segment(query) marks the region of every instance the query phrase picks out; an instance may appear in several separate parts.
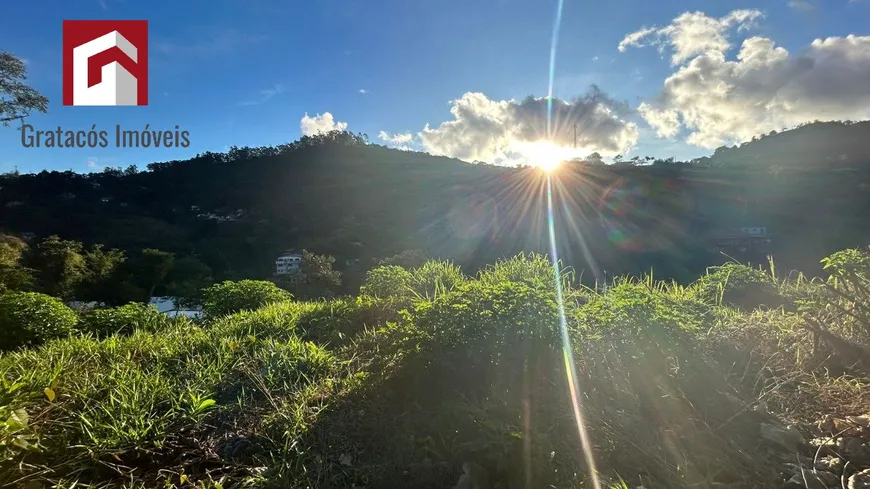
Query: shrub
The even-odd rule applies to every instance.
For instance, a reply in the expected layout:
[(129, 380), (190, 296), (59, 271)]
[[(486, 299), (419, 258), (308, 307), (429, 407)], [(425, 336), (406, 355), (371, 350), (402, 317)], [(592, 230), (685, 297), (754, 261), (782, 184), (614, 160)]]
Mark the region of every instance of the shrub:
[(79, 325), (79, 331), (92, 333), (100, 337), (116, 334), (128, 334), (138, 329), (154, 332), (161, 329), (172, 321), (168, 316), (159, 312), (154, 306), (137, 303), (132, 303), (114, 308), (94, 309), (84, 314)]
[(0, 337), (0, 349), (6, 350), (28, 345), (37, 345), (47, 340), (67, 335), (73, 331), (78, 320), (75, 312), (58, 299), (44, 294), (29, 292), (13, 292), (0, 296), (0, 329), (3, 333)]
[(208, 318), (230, 314), (244, 310), (254, 310), (269, 304), (292, 300), (293, 296), (270, 281), (242, 280), (237, 282), (227, 281), (213, 285), (203, 290), (204, 300), (203, 312)]
[(397, 297), (402, 298), (407, 297), (412, 289), (411, 286), (413, 279), (411, 272), (399, 266), (393, 265), (385, 265), (373, 269), (367, 272), (365, 282), (360, 291), (361, 295), (384, 299)]
[(741, 264), (732, 262), (721, 266), (709, 268), (706, 275), (702, 276), (695, 284), (696, 289), (700, 298), (708, 303), (752, 310), (760, 306), (779, 307), (784, 303), (783, 297), (778, 293), (774, 279), (763, 271)]
[(810, 292), (801, 302), (802, 309), (813, 317), (816, 326), (824, 324), (829, 326), (839, 325), (839, 329), (851, 339), (866, 344), (870, 338), (870, 253), (857, 249), (848, 249), (833, 254), (821, 260), (825, 271), (831, 273), (826, 282), (814, 288), (806, 287)]
[(428, 261), (419, 267), (408, 270), (396, 265), (385, 265), (372, 269), (367, 273), (365, 282), (361, 289), (361, 294), (381, 299), (398, 299), (427, 298), (443, 293), (464, 282), (465, 278), (459, 267), (448, 261)]
[[(494, 385), (509, 386), (521, 381), (524, 365), (546, 358), (559, 347), (559, 324), (555, 293), (520, 283), (487, 284), (477, 281), (470, 281), (430, 301), (420, 301), (404, 314), (406, 320), (424, 333), (427, 339), (423, 341), (420, 369), (415, 371), (426, 382), (448, 382), (460, 389), (462, 384), (471, 391), (488, 388)], [(424, 368), (428, 376), (423, 376)]]
[[(546, 256), (533, 253), (527, 255), (521, 254), (505, 260), (500, 261), (486, 268), (479, 273), (479, 280), (484, 283), (495, 284), (506, 282), (517, 282), (529, 284), (538, 287), (542, 287), (552, 290), (555, 282), (555, 270), (553, 265)], [(563, 290), (568, 289), (570, 284), (574, 279), (574, 272), (570, 269), (561, 269), (560, 276)]]
[(695, 331), (711, 324), (712, 316), (710, 306), (687, 295), (676, 297), (660, 289), (651, 289), (645, 282), (626, 280), (607, 288), (605, 293), (589, 297), (586, 303), (574, 311), (574, 315), (583, 336), (587, 338), (602, 337), (635, 339), (639, 337), (649, 338), (680, 337), (685, 332)]
[(296, 325), (300, 336), (319, 343), (337, 343), (356, 336), (365, 329), (382, 325), (391, 320), (398, 320), (398, 315), (395, 301), (363, 296), (355, 299), (345, 298), (328, 301), (308, 303), (302, 303), (297, 316)]
[(309, 303), (291, 302), (286, 301), (269, 304), (255, 310), (245, 310), (219, 318), (211, 322), (209, 330), (214, 335), (227, 338), (244, 338), (250, 336), (261, 338), (274, 338), (284, 341), (288, 338), (295, 335), (295, 331), (298, 315)]
[(428, 297), (445, 292), (464, 282), (465, 278), (459, 267), (448, 261), (428, 261), (421, 266), (410, 270), (412, 278), (411, 285), (416, 295), (423, 297)]

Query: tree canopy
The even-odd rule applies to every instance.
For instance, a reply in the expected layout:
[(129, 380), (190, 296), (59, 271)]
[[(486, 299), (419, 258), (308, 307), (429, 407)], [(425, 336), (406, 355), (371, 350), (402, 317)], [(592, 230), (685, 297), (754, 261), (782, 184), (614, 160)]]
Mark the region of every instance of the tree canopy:
[(33, 111), (47, 112), (48, 106), (48, 99), (33, 88), (24, 83), (27, 77), (27, 67), (25, 61), (8, 52), (0, 51), (0, 122), (8, 126), (11, 121), (23, 119)]

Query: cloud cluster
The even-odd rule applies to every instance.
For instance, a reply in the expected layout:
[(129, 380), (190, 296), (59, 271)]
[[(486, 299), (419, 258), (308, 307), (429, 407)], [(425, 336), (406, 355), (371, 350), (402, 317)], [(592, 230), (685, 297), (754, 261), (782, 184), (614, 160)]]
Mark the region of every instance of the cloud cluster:
[[(685, 44), (685, 38), (667, 36), (664, 43), (674, 49), (674, 60), (687, 61), (665, 80), (663, 90), (656, 99), (641, 104), (637, 110), (661, 137), (674, 137), (684, 128), (688, 130), (687, 143), (711, 149), (722, 145), (750, 140), (753, 136), (815, 120), (848, 120), (867, 119), (870, 111), (870, 36), (833, 37), (816, 40), (798, 55), (790, 53), (770, 39), (756, 36), (744, 40), (734, 60), (725, 56), (732, 44), (727, 41), (726, 28), (739, 29), (760, 15), (751, 11), (736, 11), (721, 19), (706, 18), (698, 24), (715, 27), (707, 41)], [(632, 37), (631, 33), (623, 42), (625, 46), (642, 44), (647, 35)], [(695, 14), (683, 14), (670, 25), (677, 25), (679, 20)]]
[(410, 150), (412, 149), (410, 145), (414, 140), (414, 136), (409, 132), (392, 134), (385, 131), (379, 131), (378, 138), (386, 143), (390, 146), (396, 149), (406, 150)]
[[(521, 101), (489, 99), (485, 94), (469, 92), (451, 103), (452, 120), (447, 121), (434, 128), (427, 125), (418, 135), (422, 148), (430, 153), (453, 157), (469, 161), (479, 160), (498, 164), (522, 163), (535, 155), (528, 154), (532, 143), (547, 140), (551, 146), (564, 149), (563, 153), (584, 156), (594, 151), (604, 154), (622, 153), (636, 143), (638, 136), (637, 126), (624, 118), (630, 112), (625, 104), (617, 103), (594, 86), (587, 94), (569, 101), (553, 98), (551, 111), (552, 115), (548, 138), (548, 99), (529, 97)], [(577, 149), (573, 149), (576, 123)]]
[(764, 15), (761, 11), (753, 9), (742, 9), (733, 11), (718, 19), (708, 16), (701, 12), (687, 12), (680, 15), (665, 27), (646, 27), (625, 36), (618, 46), (619, 52), (624, 52), (630, 47), (657, 46), (662, 53), (667, 46), (673, 47), (672, 61), (674, 65), (679, 64), (697, 55), (710, 51), (725, 51), (730, 45), (727, 34), (730, 30), (735, 29), (739, 31), (751, 28)]
[(312, 136), (321, 133), (326, 133), (335, 130), (343, 131), (347, 129), (347, 122), (336, 122), (333, 116), (329, 111), (322, 114), (318, 114), (314, 117), (310, 117), (306, 111), (300, 122), (301, 134), (308, 136)]

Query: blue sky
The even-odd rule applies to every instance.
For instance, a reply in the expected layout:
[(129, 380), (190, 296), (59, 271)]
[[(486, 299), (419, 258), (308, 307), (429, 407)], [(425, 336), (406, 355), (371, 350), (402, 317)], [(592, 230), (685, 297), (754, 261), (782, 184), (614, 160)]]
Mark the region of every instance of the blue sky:
[[(87, 130), (121, 125), (126, 129), (172, 129), (176, 125), (190, 132), (191, 148), (118, 149), (23, 148), (16, 128), (0, 128), (0, 171), (53, 169), (86, 172), (103, 168), (187, 158), (205, 150), (222, 151), (231, 145), (276, 145), (300, 137), (300, 118), (328, 112), (354, 132), (364, 132), (377, 142), (379, 131), (409, 136), (392, 138), (392, 144), (473, 159), (469, 155), (509, 158), (511, 141), (531, 139), (522, 127), (538, 127), (536, 106), (498, 102), (548, 94), (549, 53), (556, 2), (528, 0), (429, 0), (401, 1), (315, 0), (300, 3), (275, 0), (148, 1), (118, 0), (50, 0), (39, 2), (16, 2), (5, 6), (0, 45), (28, 62), (29, 83), (51, 99), (48, 114), (34, 114), (28, 121), (39, 129)], [(794, 125), (808, 118), (866, 118), (870, 104), (868, 91), (818, 70), (802, 74), (807, 83), (778, 88), (771, 93), (740, 95), (785, 69), (782, 60), (738, 75), (699, 62), (695, 69), (708, 69), (734, 89), (719, 98), (715, 114), (697, 115), (706, 108), (702, 87), (663, 87), (666, 76), (691, 76), (692, 57), (673, 63), (678, 38), (668, 26), (684, 12), (701, 12), (709, 19), (720, 19), (727, 46), (702, 45), (692, 56), (707, 56), (717, 49), (733, 62), (744, 38), (769, 39), (794, 57), (809, 49), (821, 68), (826, 63), (855, 63), (850, 72), (860, 75), (870, 64), (869, 0), (665, 1), (612, 0), (596, 2), (565, 0), (555, 67), (554, 95), (565, 99), (584, 94), (593, 82), (612, 100), (627, 103), (613, 116), (612, 133), (590, 129), (584, 149), (625, 150), (626, 154), (686, 158), (709, 154), (717, 142), (746, 140), (749, 132)], [(62, 21), (66, 19), (147, 19), (149, 23), (149, 105), (145, 107), (66, 107), (62, 106), (61, 65)], [(456, 118), (449, 103), (470, 92), (484, 94), (490, 112), (505, 125), (497, 134), (482, 132), (480, 104), (466, 98), (470, 112)], [(820, 117), (810, 108), (796, 110), (792, 102), (778, 112), (770, 103), (795, 95), (824, 109)], [(661, 29), (622, 51), (617, 48), (628, 34), (653, 25)], [(851, 104), (836, 99), (836, 94), (809, 92), (822, 84), (850, 93)], [(729, 23), (728, 14), (740, 10), (759, 12), (749, 20)], [(837, 38), (828, 51), (810, 48), (817, 38)], [(711, 117), (718, 121), (719, 113), (728, 113), (721, 129), (710, 128)], [(613, 144), (597, 144), (596, 137), (609, 137)], [(434, 133), (419, 135), (427, 123)], [(748, 105), (767, 109), (747, 112)], [(643, 102), (649, 110), (637, 112)]]

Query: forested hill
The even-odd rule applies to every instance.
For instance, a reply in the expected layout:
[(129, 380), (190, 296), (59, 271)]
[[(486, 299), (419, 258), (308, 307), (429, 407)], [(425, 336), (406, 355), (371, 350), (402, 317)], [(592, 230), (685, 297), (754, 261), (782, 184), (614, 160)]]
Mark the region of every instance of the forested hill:
[[(521, 251), (547, 251), (545, 178), (538, 169), (499, 167), (369, 145), (363, 136), (335, 132), (276, 147), (233, 148), (227, 153), (205, 153), (189, 160), (149, 164), (147, 171), (114, 168), (90, 175), (60, 172), (0, 176), (0, 229), (32, 239), (51, 235), (133, 251), (151, 247), (198, 259), (210, 268), (215, 279), (268, 276), (277, 254), (291, 247), (336, 256), (338, 269), (355, 260), (364, 263), (408, 249), (422, 249), (428, 256), (450, 258), (469, 268)], [(867, 221), (870, 197), (870, 123), (829, 123), (813, 124), (731, 148), (720, 148), (713, 156), (690, 162), (640, 159), (606, 166), (588, 162), (566, 163), (553, 177), (556, 225), (562, 257), (589, 278), (605, 273), (643, 272), (654, 266), (658, 275), (678, 277), (696, 272), (722, 257), (708, 246), (707, 237), (718, 229), (736, 226), (766, 226), (774, 236), (773, 253), (786, 266), (802, 266), (836, 250), (869, 242)]]
[(809, 123), (792, 130), (779, 132), (774, 131), (737, 146), (730, 147), (724, 146), (719, 148), (709, 157), (696, 160), (700, 165), (731, 165), (763, 167), (774, 169), (807, 170), (826, 170), (834, 168), (849, 168), (870, 162), (870, 121), (856, 122), (845, 122)]

